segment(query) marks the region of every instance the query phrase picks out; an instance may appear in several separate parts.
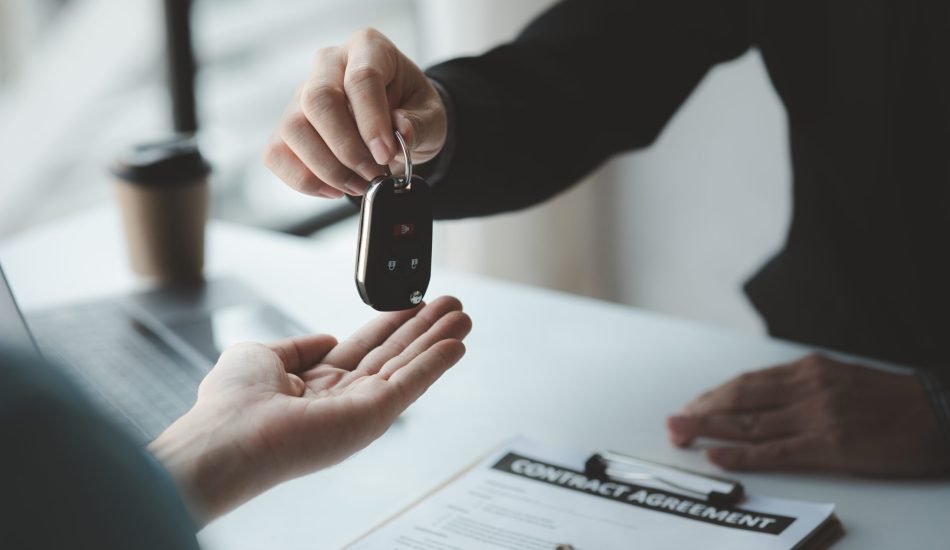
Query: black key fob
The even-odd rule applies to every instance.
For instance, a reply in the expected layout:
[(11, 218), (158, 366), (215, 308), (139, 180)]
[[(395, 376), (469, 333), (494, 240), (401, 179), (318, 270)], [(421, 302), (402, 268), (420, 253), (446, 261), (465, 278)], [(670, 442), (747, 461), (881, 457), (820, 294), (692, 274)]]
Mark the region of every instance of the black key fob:
[(357, 254), (356, 282), (359, 293), (364, 302), (379, 311), (392, 311), (409, 309), (421, 303), (429, 283), (431, 270), (432, 230), (433, 221), (431, 197), (428, 185), (420, 176), (410, 176), (409, 183), (405, 177), (384, 176), (374, 179), (362, 201)]

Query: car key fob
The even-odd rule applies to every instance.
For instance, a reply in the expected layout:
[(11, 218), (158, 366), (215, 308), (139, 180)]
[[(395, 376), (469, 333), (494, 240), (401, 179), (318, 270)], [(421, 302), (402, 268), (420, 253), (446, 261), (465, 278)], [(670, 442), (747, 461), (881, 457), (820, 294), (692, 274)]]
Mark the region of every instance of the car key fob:
[(392, 311), (409, 309), (421, 303), (430, 281), (433, 219), (431, 197), (428, 185), (422, 178), (411, 174), (411, 163), (401, 137), (397, 134), (397, 138), (406, 154), (407, 167), (405, 176), (381, 176), (373, 180), (362, 201), (357, 254), (356, 283), (359, 293), (364, 302), (379, 311)]

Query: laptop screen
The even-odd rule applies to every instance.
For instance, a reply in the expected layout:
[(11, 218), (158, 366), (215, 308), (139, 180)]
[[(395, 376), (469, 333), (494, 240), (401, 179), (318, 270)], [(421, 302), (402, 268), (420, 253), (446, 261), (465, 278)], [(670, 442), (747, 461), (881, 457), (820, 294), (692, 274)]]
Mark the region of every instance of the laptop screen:
[(31, 334), (17, 305), (1, 266), (0, 267), (0, 305), (0, 344), (26, 350), (38, 351)]

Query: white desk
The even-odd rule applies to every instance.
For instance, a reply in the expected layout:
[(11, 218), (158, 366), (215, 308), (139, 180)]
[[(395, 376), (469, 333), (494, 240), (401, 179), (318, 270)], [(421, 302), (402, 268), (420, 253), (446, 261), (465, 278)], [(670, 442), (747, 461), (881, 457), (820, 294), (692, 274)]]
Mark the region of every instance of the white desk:
[[(404, 415), (384, 437), (344, 464), (277, 487), (206, 527), (198, 537), (207, 549), (321, 549), (341, 546), (469, 463), (503, 439), (520, 432), (543, 441), (581, 449), (607, 447), (690, 468), (710, 469), (698, 452), (673, 449), (666, 441), (664, 417), (694, 395), (740, 372), (795, 358), (805, 350), (794, 345), (729, 333), (592, 300), (436, 270), (428, 296), (451, 293), (462, 299), (476, 326), (467, 342), (469, 354)], [(315, 242), (214, 223), (209, 234), (209, 273), (238, 275), (314, 330), (344, 336), (374, 314), (358, 300), (352, 277), (353, 255), (325, 251)], [(810, 475), (743, 475), (742, 480), (752, 493), (834, 502), (848, 533), (836, 549), (946, 548), (950, 542), (950, 481), (886, 481)], [(109, 210), (99, 210), (21, 235), (0, 245), (0, 257), (24, 309), (123, 292), (141, 284), (127, 271), (117, 217)]]

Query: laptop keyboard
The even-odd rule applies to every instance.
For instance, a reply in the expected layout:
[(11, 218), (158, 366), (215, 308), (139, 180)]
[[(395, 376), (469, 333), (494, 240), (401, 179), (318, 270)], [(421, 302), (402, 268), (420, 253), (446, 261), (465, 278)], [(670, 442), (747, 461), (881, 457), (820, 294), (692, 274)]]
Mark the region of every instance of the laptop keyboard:
[(27, 317), (39, 347), (47, 358), (59, 364), (91, 398), (104, 408), (109, 416), (123, 420), (147, 440), (151, 440), (191, 407), (196, 399), (197, 388), (205, 373), (126, 311), (120, 303), (102, 302), (52, 310)]

